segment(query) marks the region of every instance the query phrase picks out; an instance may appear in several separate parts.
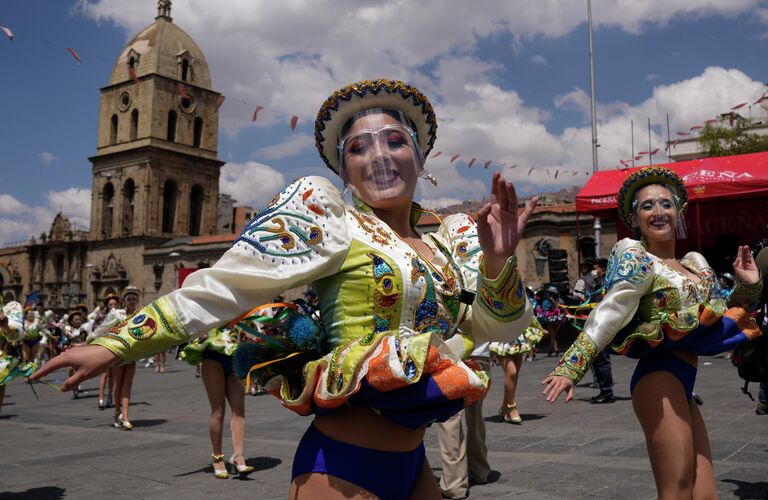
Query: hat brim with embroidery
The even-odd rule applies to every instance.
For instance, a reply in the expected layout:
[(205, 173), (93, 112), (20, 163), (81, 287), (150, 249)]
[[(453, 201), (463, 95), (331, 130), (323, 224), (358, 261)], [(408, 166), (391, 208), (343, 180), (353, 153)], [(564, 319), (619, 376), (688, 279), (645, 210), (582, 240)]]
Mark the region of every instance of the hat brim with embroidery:
[(628, 228), (633, 229), (632, 218), (632, 203), (635, 193), (640, 189), (646, 186), (654, 184), (659, 184), (671, 187), (677, 196), (678, 207), (681, 213), (684, 213), (687, 207), (688, 194), (684, 182), (680, 176), (670, 169), (655, 166), (641, 168), (627, 177), (621, 187), (618, 194), (618, 209), (621, 219)]
[(319, 110), (315, 124), (315, 133), (316, 145), (321, 157), (328, 167), (336, 173), (339, 173), (339, 155), (337, 147), (339, 143), (341, 129), (353, 115), (367, 109), (378, 108), (400, 111), (414, 124), (419, 146), (426, 157), (433, 146), (436, 138), (437, 123), (434, 111), (427, 97), (416, 88), (398, 80), (377, 79), (360, 81), (345, 86), (328, 97)]

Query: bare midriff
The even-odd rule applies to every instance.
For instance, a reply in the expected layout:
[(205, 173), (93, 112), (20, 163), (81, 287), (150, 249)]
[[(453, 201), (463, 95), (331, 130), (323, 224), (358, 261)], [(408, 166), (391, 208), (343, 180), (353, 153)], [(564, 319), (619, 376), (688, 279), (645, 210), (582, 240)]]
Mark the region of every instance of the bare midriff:
[(331, 414), (316, 417), (313, 424), (320, 432), (332, 439), (352, 445), (383, 451), (402, 452), (412, 451), (420, 445), (423, 440), (425, 432), (425, 425), (413, 430), (393, 423), (378, 415), (368, 408), (352, 406), (346, 406)]

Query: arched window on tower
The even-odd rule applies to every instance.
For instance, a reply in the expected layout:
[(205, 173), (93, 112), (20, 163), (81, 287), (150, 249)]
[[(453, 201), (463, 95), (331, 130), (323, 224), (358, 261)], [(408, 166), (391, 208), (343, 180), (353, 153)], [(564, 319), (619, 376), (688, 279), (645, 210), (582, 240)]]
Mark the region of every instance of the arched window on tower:
[(189, 78), (189, 74), (190, 70), (189, 62), (187, 59), (183, 59), (181, 65), (181, 80), (186, 82)]
[(201, 142), (203, 130), (203, 119), (200, 117), (196, 117), (194, 121), (194, 126), (193, 147), (197, 148), (201, 147)]
[(107, 182), (104, 187), (103, 192), (103, 203), (101, 231), (102, 237), (107, 238), (112, 236), (112, 224), (114, 209), (114, 199), (115, 189), (111, 182)]
[(121, 221), (122, 223), (122, 233), (124, 236), (128, 236), (132, 235), (134, 214), (134, 204), (135, 184), (133, 180), (129, 178), (124, 182), (122, 196), (123, 194), (122, 213)]
[(203, 192), (203, 187), (199, 185), (194, 185), (191, 190), (190, 194), (189, 233), (190, 236), (199, 236), (201, 231), (203, 207), (203, 201), (204, 197)]
[(139, 112), (137, 109), (134, 109), (131, 114), (131, 119), (130, 140), (135, 141), (137, 137), (138, 128)]
[(169, 179), (165, 183), (163, 189), (162, 218), (162, 233), (174, 233), (174, 228), (175, 216), (178, 194), (178, 187), (175, 181)]
[(117, 114), (113, 114), (111, 118), (110, 135), (110, 139), (109, 144), (112, 145), (116, 144), (117, 140), (118, 124), (118, 118)]
[(177, 115), (176, 110), (171, 110), (168, 112), (167, 135), (167, 142), (175, 142), (176, 137)]

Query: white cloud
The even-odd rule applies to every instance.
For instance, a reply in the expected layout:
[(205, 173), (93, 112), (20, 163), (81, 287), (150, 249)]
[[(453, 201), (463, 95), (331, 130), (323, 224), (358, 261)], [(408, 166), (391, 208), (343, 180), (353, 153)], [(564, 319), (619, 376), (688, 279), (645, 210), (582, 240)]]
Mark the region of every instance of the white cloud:
[(296, 155), (314, 146), (314, 138), (306, 134), (295, 133), (287, 138), (286, 140), (280, 143), (260, 148), (253, 153), (252, 158), (257, 159), (263, 158), (269, 160), (280, 159)]
[(543, 56), (538, 54), (531, 57), (530, 62), (536, 65), (539, 65), (546, 66), (549, 64), (547, 59)]
[[(257, 123), (251, 123), (249, 106), (225, 104), (221, 112), (221, 127), (233, 135), (243, 126), (286, 126), (291, 115), (300, 116), (300, 127), (312, 122), (320, 103), (336, 88), (356, 79), (384, 76), (412, 81), (430, 96), (439, 118), (437, 150), (445, 153), (427, 164), (441, 184), (438, 196), (425, 187), (418, 190), (424, 198), (482, 198), (488, 191), (486, 183), (464, 177), (466, 163), (447, 163), (452, 153), (462, 153), (462, 161), (476, 156), (480, 165), (487, 160), (514, 162), (522, 167), (506, 173), (525, 185), (569, 185), (580, 182), (564, 173), (553, 179), (554, 169), (591, 170), (591, 133), (588, 123), (588, 98), (581, 88), (555, 99), (555, 107), (569, 107), (584, 111), (585, 124), (555, 134), (546, 128), (549, 112), (526, 104), (515, 90), (499, 85), (502, 65), (474, 57), (480, 40), (508, 34), (518, 55), (526, 42), (536, 37), (555, 38), (565, 35), (587, 22), (585, 3), (566, 0), (535, 2), (524, 0), (484, 0), (480, 2), (453, 2), (448, 10), (440, 0), (365, 2), (354, 0), (300, 0), (279, 3), (268, 0), (230, 0), (225, 8), (207, 0), (192, 0), (174, 5), (173, 19), (198, 42), (210, 64), (215, 89), (227, 96), (229, 101), (264, 106)], [(737, 70), (710, 67), (703, 74), (678, 83), (656, 88), (643, 104), (598, 102), (600, 165), (612, 166), (630, 154), (629, 123), (633, 119), (638, 128), (651, 117), (653, 142), (663, 147), (661, 130), (668, 112), (674, 129), (688, 127), (751, 97), (759, 84)], [(667, 25), (675, 19), (708, 16), (732, 17), (757, 8), (762, 0), (671, 0), (615, 1), (595, 2), (592, 15), (597, 30), (603, 27), (638, 33)], [(243, 203), (260, 204), (284, 185), (281, 174), (261, 163), (229, 164), (222, 172), (221, 188)], [(154, 19), (154, 3), (145, 1), (128, 10), (121, 0), (80, 0), (79, 8), (88, 18), (117, 23), (131, 36)], [(268, 160), (302, 152), (306, 140), (298, 135), (285, 142), (256, 152)], [(258, 184), (250, 181), (253, 168), (263, 169)], [(764, 23), (768, 24), (768, 16), (756, 11)], [(540, 167), (528, 177), (528, 166)], [(369, 40), (385, 40), (393, 43), (373, 43)]]
[(44, 165), (47, 166), (54, 162), (60, 160), (57, 156), (52, 153), (48, 152), (41, 152), (38, 156), (39, 161)]
[(17, 216), (22, 214), (27, 208), (26, 206), (11, 195), (7, 194), (0, 194), (0, 216)]
[(72, 223), (82, 228), (87, 228), (89, 224), (91, 209), (91, 190), (84, 188), (76, 188), (72, 187), (63, 191), (49, 191), (46, 195), (49, 209), (57, 213), (60, 211), (66, 215)]
[(647, 75), (646, 76), (646, 80), (649, 81), (654, 81), (658, 79), (659, 75), (655, 73), (651, 73)]
[(419, 202), (423, 208), (430, 210), (436, 210), (447, 207), (452, 205), (461, 204), (463, 200), (456, 198), (444, 197), (439, 198), (422, 198)]
[(91, 197), (91, 190), (73, 187), (62, 191), (50, 191), (45, 194), (45, 204), (29, 206), (19, 201), (9, 194), (0, 194), (0, 244), (6, 244), (10, 242), (20, 242), (28, 240), (30, 236), (38, 237), (43, 232), (48, 233), (51, 225), (56, 214), (60, 211), (68, 218), (75, 230), (85, 230), (89, 228)]
[(249, 205), (255, 207), (260, 207), (264, 205), (285, 186), (284, 176), (276, 170), (264, 164), (253, 161), (248, 161), (244, 163), (228, 163), (222, 168), (219, 182), (220, 192), (231, 195), (239, 205)]

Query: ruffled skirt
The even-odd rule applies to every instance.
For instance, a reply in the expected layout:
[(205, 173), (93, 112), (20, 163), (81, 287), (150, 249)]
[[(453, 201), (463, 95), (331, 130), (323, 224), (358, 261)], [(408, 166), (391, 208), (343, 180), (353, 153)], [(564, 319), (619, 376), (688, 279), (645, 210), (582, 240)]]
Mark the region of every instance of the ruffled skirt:
[(514, 356), (532, 352), (534, 346), (538, 344), (546, 333), (546, 331), (540, 324), (535, 317), (528, 328), (526, 328), (520, 336), (512, 342), (491, 342), (489, 348), (491, 353), (497, 356), (503, 357)]
[(327, 414), (347, 403), (369, 407), (385, 418), (399, 425), (411, 428), (445, 420), (482, 398), (488, 390), (489, 376), (471, 361), (462, 361), (437, 334), (402, 331), (382, 333), (344, 342), (324, 356), (305, 365), (302, 374), (303, 383), (297, 384), (284, 377), (276, 376), (263, 387), (280, 399), (284, 406), (300, 415)]
[(29, 362), (23, 362), (18, 358), (7, 355), (0, 355), (0, 385), (4, 385), (19, 376), (28, 377), (36, 370), (38, 364)]
[(759, 327), (746, 310), (740, 307), (734, 307), (723, 310), (702, 304), (698, 312), (698, 321), (694, 321), (690, 328), (685, 329), (673, 328), (671, 321), (659, 324), (638, 322), (632, 323), (613, 340), (611, 347), (617, 352), (632, 358), (640, 358), (660, 350), (680, 350), (703, 356), (711, 356), (730, 351), (742, 342), (761, 335)]

